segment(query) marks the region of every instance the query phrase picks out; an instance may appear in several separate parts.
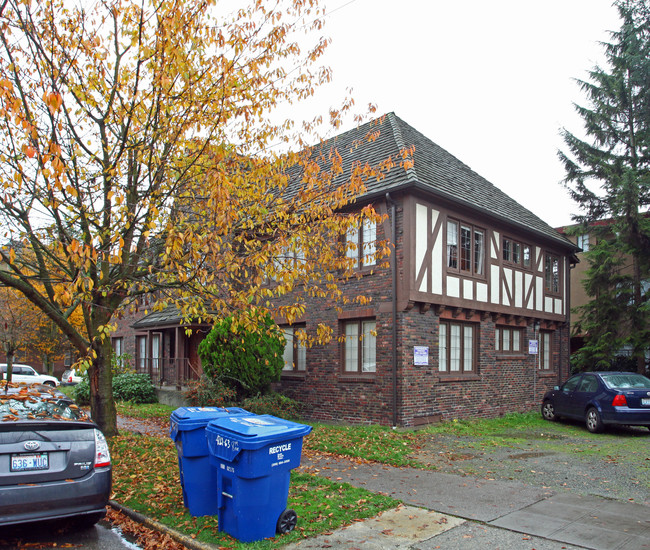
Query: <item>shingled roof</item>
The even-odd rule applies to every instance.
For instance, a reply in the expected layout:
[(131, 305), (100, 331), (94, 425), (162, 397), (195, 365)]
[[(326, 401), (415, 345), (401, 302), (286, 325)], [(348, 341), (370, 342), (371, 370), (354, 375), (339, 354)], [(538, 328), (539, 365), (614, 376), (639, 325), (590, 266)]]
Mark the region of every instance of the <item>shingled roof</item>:
[(575, 245), (550, 226), (448, 152), (391, 112), (386, 115), (326, 141), (313, 149), (324, 153), (335, 148), (343, 159), (343, 173), (339, 178), (345, 178), (355, 161), (375, 167), (390, 157), (398, 163), (402, 158), (401, 151), (414, 147), (412, 166), (405, 168), (396, 165), (381, 179), (374, 178), (366, 183), (366, 192), (363, 198), (370, 199), (400, 190), (412, 188), (458, 203), (511, 226), (535, 233), (560, 245), (564, 248), (576, 249)]

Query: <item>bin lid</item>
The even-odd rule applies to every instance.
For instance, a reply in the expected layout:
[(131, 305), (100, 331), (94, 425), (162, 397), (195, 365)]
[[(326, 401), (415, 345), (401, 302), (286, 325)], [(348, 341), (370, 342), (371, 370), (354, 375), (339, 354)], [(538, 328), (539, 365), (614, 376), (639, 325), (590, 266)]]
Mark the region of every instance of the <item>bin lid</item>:
[(230, 415), (252, 414), (242, 408), (234, 407), (182, 407), (177, 409), (171, 414), (170, 421), (175, 431), (186, 431), (204, 427), (212, 420)]
[(301, 437), (310, 433), (313, 427), (290, 421), (270, 415), (254, 415), (251, 413), (242, 415), (222, 417), (209, 422), (206, 429), (208, 433), (217, 433), (239, 442), (239, 449), (256, 449), (268, 443)]

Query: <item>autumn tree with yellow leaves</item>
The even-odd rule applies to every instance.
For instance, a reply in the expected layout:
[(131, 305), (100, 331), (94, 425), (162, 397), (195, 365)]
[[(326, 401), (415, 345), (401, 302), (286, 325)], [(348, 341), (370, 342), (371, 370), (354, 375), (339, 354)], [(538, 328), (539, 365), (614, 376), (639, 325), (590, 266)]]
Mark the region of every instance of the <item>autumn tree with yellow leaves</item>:
[[(115, 313), (145, 293), (156, 297), (159, 306), (176, 305), (186, 321), (235, 315), (245, 324), (247, 312), (262, 310), (291, 320), (304, 312), (302, 297), (278, 302), (296, 289), (306, 296), (342, 299), (339, 283), (354, 272), (339, 237), (366, 218), (378, 219), (370, 207), (351, 215), (342, 213), (364, 189), (364, 180), (375, 175), (371, 166), (355, 166), (340, 186), (341, 160), (334, 150), (317, 154), (305, 144), (315, 143), (312, 124), (299, 125), (280, 116), (278, 108), (290, 109), (330, 79), (330, 71), (317, 65), (328, 41), (320, 36), (324, 13), (315, 0), (252, 1), (246, 8), (207, 0), (99, 0), (84, 3), (71, 0), (0, 0), (0, 214), (3, 232), (1, 283), (18, 291), (52, 320), (89, 364), (92, 416), (108, 436), (116, 433), (116, 415), (111, 386), (111, 322)], [(350, 102), (329, 114), (335, 125)], [(83, 316), (83, 330), (70, 321), (73, 311)], [(315, 338), (328, 339), (328, 329), (323, 326)], [(386, 247), (378, 246), (377, 255), (386, 253)]]

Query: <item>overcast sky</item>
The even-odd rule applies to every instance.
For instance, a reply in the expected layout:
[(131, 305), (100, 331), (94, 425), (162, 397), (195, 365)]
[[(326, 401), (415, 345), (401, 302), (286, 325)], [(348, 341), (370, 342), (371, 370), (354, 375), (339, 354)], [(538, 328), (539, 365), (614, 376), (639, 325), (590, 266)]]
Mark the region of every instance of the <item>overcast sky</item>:
[(580, 134), (583, 127), (571, 104), (586, 102), (573, 78), (585, 78), (588, 70), (605, 59), (599, 42), (609, 40), (608, 31), (620, 28), (617, 12), (609, 0), (379, 0), (326, 0), (329, 15), (323, 32), (334, 40), (324, 62), (334, 69), (334, 83), (319, 96), (324, 115), (334, 97), (350, 86), (360, 109), (370, 102), (378, 104), (378, 114), (393, 112), (554, 227), (569, 224), (576, 207), (560, 183), (565, 174), (555, 152), (563, 146), (559, 133), (561, 126)]

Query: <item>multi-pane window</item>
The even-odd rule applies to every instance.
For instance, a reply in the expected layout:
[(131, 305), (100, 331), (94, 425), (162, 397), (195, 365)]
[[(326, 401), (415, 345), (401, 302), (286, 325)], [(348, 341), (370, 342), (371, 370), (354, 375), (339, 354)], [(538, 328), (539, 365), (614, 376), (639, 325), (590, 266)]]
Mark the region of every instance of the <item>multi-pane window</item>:
[(123, 339), (122, 337), (118, 337), (112, 339), (113, 350), (115, 357), (120, 357), (123, 353)]
[(296, 330), (300, 330), (302, 327), (284, 327), (282, 328), (285, 338), (285, 345), (283, 357), (284, 359), (284, 364), (283, 371), (296, 372), (304, 372), (306, 369), (306, 347), (305, 343), (299, 340), (296, 335)]
[(522, 350), (522, 344), (523, 340), (522, 335), (522, 329), (511, 327), (496, 327), (495, 350), (504, 353), (520, 353)]
[(485, 262), (485, 244), (484, 231), (467, 224), (449, 220), (447, 223), (447, 239), (446, 243), (447, 253), (447, 267), (453, 269), (470, 274), (477, 275), (483, 275)]
[(360, 228), (351, 228), (347, 231), (346, 240), (346, 253), (347, 257), (355, 260), (357, 267), (364, 267), (376, 264), (376, 222), (369, 220), (364, 220)]
[(345, 322), (343, 325), (343, 332), (345, 337), (344, 348), (344, 371), (347, 373), (372, 373), (376, 372), (376, 321), (374, 320), (358, 320)]
[(545, 257), (545, 287), (546, 291), (554, 293), (560, 293), (560, 264), (559, 257), (548, 254)]
[(531, 247), (527, 245), (506, 237), (504, 237), (503, 242), (502, 253), (503, 259), (505, 262), (523, 266), (527, 268), (531, 268)]
[(552, 333), (545, 331), (540, 332), (539, 367), (542, 370), (548, 370), (552, 369)]
[(136, 363), (138, 370), (143, 371), (147, 368), (147, 336), (136, 336)]
[(439, 372), (444, 373), (467, 373), (475, 371), (476, 351), (477, 342), (476, 335), (476, 326), (473, 324), (441, 321), (439, 329)]
[(587, 252), (589, 249), (589, 235), (587, 234), (582, 234), (584, 235), (579, 235), (577, 238), (577, 246), (581, 248), (583, 252)]

